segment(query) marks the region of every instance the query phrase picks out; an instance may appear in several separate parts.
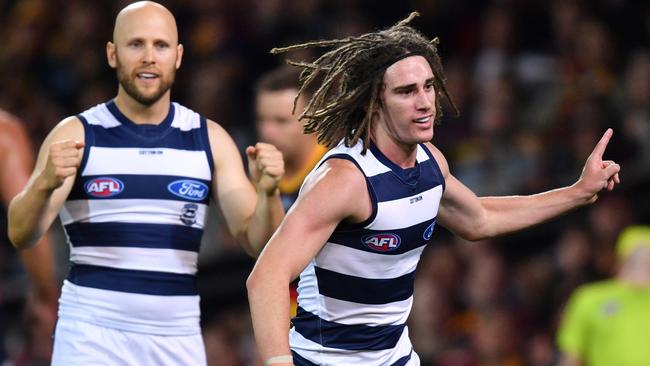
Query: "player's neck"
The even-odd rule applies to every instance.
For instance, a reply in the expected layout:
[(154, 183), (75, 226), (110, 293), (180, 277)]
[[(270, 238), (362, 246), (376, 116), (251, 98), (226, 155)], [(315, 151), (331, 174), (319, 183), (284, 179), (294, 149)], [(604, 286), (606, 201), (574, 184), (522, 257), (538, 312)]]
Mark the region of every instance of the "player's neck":
[(400, 167), (404, 169), (411, 168), (415, 166), (417, 155), (417, 144), (410, 144), (400, 143), (386, 133), (380, 128), (375, 128), (372, 132), (371, 137), (376, 146), (387, 158)]
[(160, 124), (165, 118), (168, 115), (170, 106), (170, 92), (168, 91), (157, 101), (150, 105), (145, 105), (138, 102), (127, 94), (120, 88), (115, 99), (115, 104), (122, 113), (134, 123), (139, 124)]

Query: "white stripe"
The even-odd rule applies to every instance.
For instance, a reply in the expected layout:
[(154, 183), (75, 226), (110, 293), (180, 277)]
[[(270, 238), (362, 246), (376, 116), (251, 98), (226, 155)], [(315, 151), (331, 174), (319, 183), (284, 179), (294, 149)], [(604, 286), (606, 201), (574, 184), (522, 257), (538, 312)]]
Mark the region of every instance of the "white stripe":
[(390, 230), (406, 228), (418, 223), (435, 218), (437, 214), (443, 186), (439, 185), (420, 194), (423, 199), (414, 203), (409, 202), (411, 197), (402, 198), (390, 201), (378, 202), (377, 216), (373, 222), (366, 227), (375, 230)]
[(175, 111), (174, 119), (170, 127), (178, 128), (182, 131), (188, 131), (194, 129), (200, 128), (200, 118), (198, 114), (191, 110), (175, 102), (173, 103)]
[[(60, 215), (63, 226), (74, 222), (85, 223), (117, 222), (132, 223), (163, 224), (186, 226), (180, 219), (183, 206), (188, 202), (169, 200), (137, 199), (109, 199), (99, 200), (72, 200), (66, 201)], [(207, 204), (197, 204), (196, 221), (191, 227), (202, 229), (205, 223)]]
[[(179, 176), (207, 180), (211, 180), (211, 172), (206, 153), (201, 150), (194, 151), (165, 148), (112, 148), (91, 146), (89, 152), (88, 159), (82, 175), (108, 175), (123, 174), (146, 175), (160, 175)], [(140, 154), (145, 150), (155, 150), (161, 152), (156, 154)]]
[(80, 320), (102, 326), (134, 332), (162, 335), (184, 335), (200, 333), (199, 320), (200, 315), (199, 302), (199, 296), (162, 296), (128, 293), (78, 286), (65, 279), (59, 304), (59, 317)]
[(81, 115), (86, 118), (87, 122), (91, 125), (97, 125), (101, 126), (105, 128), (110, 128), (120, 126), (121, 124), (113, 115), (107, 108), (106, 103), (101, 104), (97, 105), (82, 113)]
[(316, 258), (316, 266), (343, 274), (370, 279), (393, 279), (412, 272), (416, 269), (418, 263), (422, 252), (426, 246), (420, 247), (398, 255), (388, 255), (368, 252), (329, 242), (321, 249)]
[(405, 323), (412, 306), (412, 296), (407, 299), (390, 303), (373, 305), (374, 304), (362, 304), (340, 300), (321, 295), (319, 293), (317, 281), (314, 268), (314, 262), (313, 260), (301, 274), (298, 289), (298, 303), (301, 308), (326, 320), (349, 325), (355, 324), (378, 325), (397, 325)]
[(165, 272), (194, 275), (197, 271), (197, 264), (198, 253), (189, 251), (169, 249), (143, 248), (127, 247), (101, 247), (83, 246), (71, 248), (70, 259), (73, 263), (125, 269)]
[[(291, 328), (289, 334), (291, 349), (297, 352), (302, 356), (315, 363), (322, 366), (380, 366), (389, 365), (410, 354), (412, 350), (412, 346), (408, 336), (408, 329), (406, 326), (394, 349), (375, 351), (356, 351), (346, 350), (324, 347), (303, 337), (302, 335)], [(413, 350), (410, 362), (406, 363), (409, 366), (419, 365), (419, 359)]]
[[(389, 303), (376, 305), (362, 304), (336, 299), (321, 295), (319, 301), (323, 309), (324, 309), (322, 319), (342, 324), (351, 325), (357, 325), (359, 324), (371, 326), (386, 325), (400, 325), (406, 322), (412, 306), (413, 300), (413, 295), (405, 300)], [(308, 311), (311, 311), (304, 307), (302, 308)]]

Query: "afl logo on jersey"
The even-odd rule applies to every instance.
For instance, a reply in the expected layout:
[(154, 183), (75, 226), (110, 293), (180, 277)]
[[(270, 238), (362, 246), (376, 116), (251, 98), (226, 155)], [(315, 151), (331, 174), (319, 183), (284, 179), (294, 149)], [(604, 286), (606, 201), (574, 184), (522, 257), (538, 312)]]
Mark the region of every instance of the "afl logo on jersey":
[(381, 233), (379, 234), (369, 235), (362, 238), (362, 243), (367, 246), (367, 247), (376, 251), (385, 252), (392, 251), (398, 248), (401, 243), (401, 239), (398, 235), (390, 233)]
[(435, 221), (433, 221), (425, 230), (423, 234), (423, 239), (427, 241), (431, 238), (435, 225)]
[(115, 178), (107, 177), (102, 177), (89, 180), (84, 186), (86, 193), (94, 197), (105, 198), (114, 196), (122, 192), (124, 188), (124, 184), (119, 180)]
[(187, 199), (197, 201), (201, 201), (205, 199), (208, 194), (208, 186), (201, 182), (193, 180), (178, 180), (170, 183), (167, 187), (170, 192), (175, 195)]

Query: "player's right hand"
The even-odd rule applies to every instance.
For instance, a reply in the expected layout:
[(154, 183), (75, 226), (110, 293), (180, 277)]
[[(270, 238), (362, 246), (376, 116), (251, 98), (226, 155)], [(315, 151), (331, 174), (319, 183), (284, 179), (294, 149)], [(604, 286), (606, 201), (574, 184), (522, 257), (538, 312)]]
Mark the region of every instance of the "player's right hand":
[(44, 179), (49, 190), (53, 190), (59, 187), (64, 183), (65, 179), (71, 176), (75, 176), (80, 165), (85, 144), (84, 142), (69, 140), (54, 142), (50, 147), (48, 159), (45, 168), (41, 174)]

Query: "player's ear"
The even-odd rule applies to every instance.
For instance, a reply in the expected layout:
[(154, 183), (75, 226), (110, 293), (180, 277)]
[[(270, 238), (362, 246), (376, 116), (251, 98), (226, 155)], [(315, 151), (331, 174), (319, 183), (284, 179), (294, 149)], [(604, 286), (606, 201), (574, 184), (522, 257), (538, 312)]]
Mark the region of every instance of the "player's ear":
[(177, 52), (176, 67), (177, 71), (179, 69), (182, 61), (182, 57), (184, 52), (184, 48), (182, 44), (179, 43), (177, 46)]
[(108, 41), (106, 45), (106, 54), (108, 63), (111, 68), (115, 68), (117, 67), (116, 52), (116, 47), (114, 43), (110, 41)]

